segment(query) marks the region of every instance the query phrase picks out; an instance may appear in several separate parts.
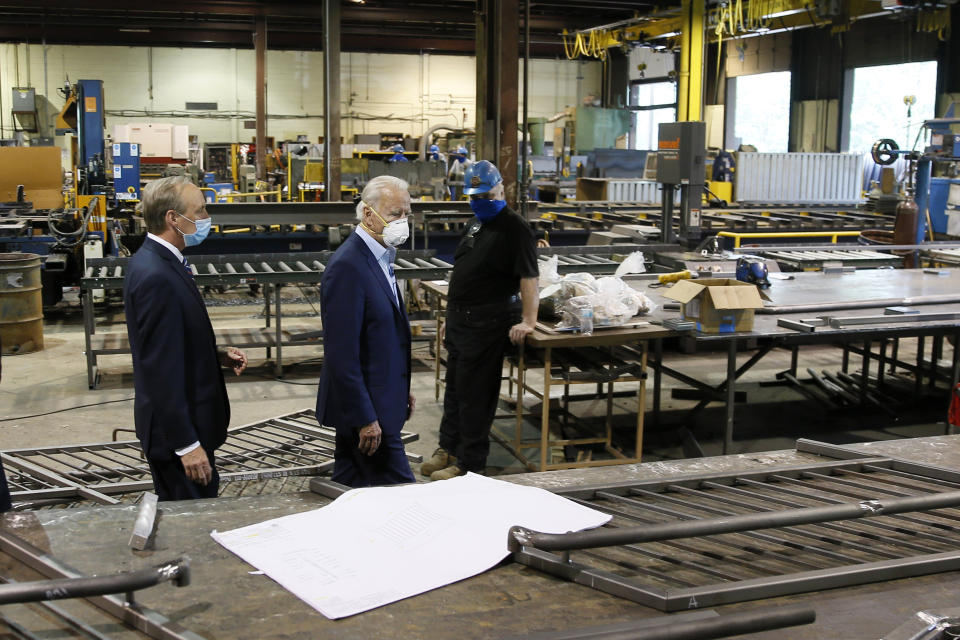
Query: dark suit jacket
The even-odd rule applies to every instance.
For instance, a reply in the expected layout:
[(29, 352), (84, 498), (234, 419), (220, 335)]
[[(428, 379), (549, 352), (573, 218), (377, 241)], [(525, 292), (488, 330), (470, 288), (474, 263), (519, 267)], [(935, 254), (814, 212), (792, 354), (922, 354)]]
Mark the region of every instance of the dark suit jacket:
[(201, 296), (192, 278), (167, 248), (148, 238), (129, 263), (124, 284), (124, 302), (128, 332), (133, 358), (135, 385), (135, 423), (137, 435), (148, 460), (176, 459), (175, 451), (198, 441), (209, 454), (224, 443), (230, 414), (229, 403), (219, 362), (213, 330)]
[(357, 230), (338, 249), (324, 272), (321, 290), (321, 309), (324, 337), (324, 362), (320, 377), (316, 413), (321, 424), (337, 429), (338, 436), (351, 436), (357, 428), (378, 419), (385, 437), (398, 435), (406, 419), (410, 385), (410, 329), (405, 311), (397, 304), (382, 270)]

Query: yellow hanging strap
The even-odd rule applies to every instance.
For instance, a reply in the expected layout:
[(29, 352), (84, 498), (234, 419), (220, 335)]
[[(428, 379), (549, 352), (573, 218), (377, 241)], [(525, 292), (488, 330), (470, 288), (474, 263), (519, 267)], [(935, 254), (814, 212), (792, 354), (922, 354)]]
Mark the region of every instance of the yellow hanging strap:
[(951, 32), (951, 15), (949, 7), (939, 10), (928, 12), (922, 11), (917, 13), (917, 31), (931, 33), (936, 31), (939, 41), (945, 41), (949, 40)]

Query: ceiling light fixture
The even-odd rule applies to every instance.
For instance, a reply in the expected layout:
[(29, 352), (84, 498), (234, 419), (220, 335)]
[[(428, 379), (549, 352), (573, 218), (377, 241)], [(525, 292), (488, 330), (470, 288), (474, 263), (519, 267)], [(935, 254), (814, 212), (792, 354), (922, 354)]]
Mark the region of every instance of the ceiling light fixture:
[(762, 16), (762, 19), (770, 19), (779, 18), (800, 13), (807, 11), (804, 9), (792, 9), (773, 13)]

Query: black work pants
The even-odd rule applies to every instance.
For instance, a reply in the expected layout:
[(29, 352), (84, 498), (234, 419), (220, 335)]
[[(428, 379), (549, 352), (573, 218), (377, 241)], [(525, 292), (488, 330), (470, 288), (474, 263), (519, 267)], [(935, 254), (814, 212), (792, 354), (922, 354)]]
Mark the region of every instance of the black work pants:
[(515, 303), (465, 307), (452, 304), (448, 305), (445, 335), (447, 358), (443, 417), (440, 426), (439, 443), (442, 448), (457, 457), (459, 467), (467, 471), (484, 472), (489, 451), (489, 434), (498, 403), (504, 356), (509, 344), (509, 329), (520, 320), (520, 305)]

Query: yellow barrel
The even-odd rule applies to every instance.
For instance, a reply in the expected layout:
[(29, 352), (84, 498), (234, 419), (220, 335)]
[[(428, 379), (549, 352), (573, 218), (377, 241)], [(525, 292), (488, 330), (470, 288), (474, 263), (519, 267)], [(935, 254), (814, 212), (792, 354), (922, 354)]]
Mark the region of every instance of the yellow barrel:
[(41, 264), (40, 256), (28, 253), (0, 253), (0, 341), (3, 355), (34, 352), (43, 349), (43, 330)]

